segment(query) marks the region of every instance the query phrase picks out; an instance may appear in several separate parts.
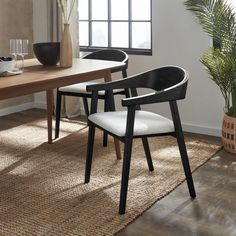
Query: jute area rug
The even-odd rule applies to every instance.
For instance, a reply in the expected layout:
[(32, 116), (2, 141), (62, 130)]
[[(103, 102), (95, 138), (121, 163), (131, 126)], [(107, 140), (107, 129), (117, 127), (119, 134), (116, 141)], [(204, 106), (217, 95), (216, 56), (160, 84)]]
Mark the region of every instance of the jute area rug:
[[(50, 145), (46, 143), (47, 138), (46, 123), (43, 119), (34, 122), (25, 124), (5, 130), (1, 130), (0, 137), (0, 235), (52, 235), (56, 236), (75, 235), (112, 235), (123, 228), (158, 200), (166, 195), (185, 180), (175, 139), (170, 137), (164, 138), (150, 138), (150, 145), (155, 169), (154, 173), (149, 173), (141, 142), (136, 140), (133, 148), (127, 206), (127, 214), (120, 216), (118, 212), (119, 195), (122, 161), (116, 161), (113, 142), (110, 138), (108, 148), (102, 148), (102, 133), (98, 131), (96, 135), (95, 149), (91, 180), (89, 184), (84, 185), (84, 173), (87, 137), (87, 128), (78, 123), (61, 122), (61, 138)], [(192, 171), (203, 164), (219, 149), (219, 145), (204, 140), (186, 139)], [(188, 195), (188, 190), (186, 185), (186, 195)]]

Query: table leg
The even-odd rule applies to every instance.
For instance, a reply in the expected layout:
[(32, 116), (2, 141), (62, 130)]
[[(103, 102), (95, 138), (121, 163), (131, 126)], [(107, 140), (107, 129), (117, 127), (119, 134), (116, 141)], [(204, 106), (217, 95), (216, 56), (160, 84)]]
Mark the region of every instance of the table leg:
[[(120, 144), (118, 139), (114, 138), (114, 142), (116, 154), (117, 160), (121, 160), (121, 157)], [(105, 82), (107, 82), (112, 81), (110, 69), (108, 72), (107, 70), (106, 76), (104, 78)]]
[(53, 90), (48, 90), (46, 91), (47, 101), (47, 118), (48, 134), (48, 143), (51, 144), (52, 144), (52, 122), (53, 108), (54, 104), (53, 106)]
[(117, 160), (121, 160), (123, 158), (121, 158), (120, 143), (118, 139), (114, 138), (115, 149), (116, 151)]

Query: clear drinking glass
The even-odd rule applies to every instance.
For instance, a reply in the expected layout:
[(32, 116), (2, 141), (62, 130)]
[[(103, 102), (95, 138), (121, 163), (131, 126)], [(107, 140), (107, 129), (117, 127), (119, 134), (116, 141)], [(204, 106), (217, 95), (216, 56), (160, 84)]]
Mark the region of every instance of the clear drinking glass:
[(14, 39), (10, 39), (10, 55), (12, 55), (14, 59), (15, 63), (15, 68), (16, 66), (17, 57), (16, 52), (16, 40)]
[(24, 71), (24, 59), (25, 55), (28, 55), (28, 40), (26, 39), (16, 39), (16, 55), (19, 55), (22, 59), (22, 66), (21, 70)]
[(26, 39), (22, 39), (22, 68), (24, 71), (24, 59), (27, 54), (28, 56), (28, 40)]
[(16, 57), (17, 59), (17, 55), (22, 56), (22, 40), (20, 39), (15, 39), (15, 47)]

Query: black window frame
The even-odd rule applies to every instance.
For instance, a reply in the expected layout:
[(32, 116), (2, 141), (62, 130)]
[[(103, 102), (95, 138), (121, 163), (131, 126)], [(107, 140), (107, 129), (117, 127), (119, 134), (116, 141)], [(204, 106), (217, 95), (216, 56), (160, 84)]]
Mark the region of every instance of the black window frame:
[[(153, 49), (152, 40), (152, 0), (148, 0), (150, 1), (150, 20), (131, 20), (132, 10), (131, 5), (132, 7), (132, 0), (127, 0), (128, 2), (128, 20), (111, 20), (111, 0), (107, 0), (108, 4), (108, 20), (92, 20), (92, 0), (88, 0), (88, 20), (81, 20), (80, 18), (79, 22), (88, 22), (89, 26), (88, 28), (89, 32), (89, 37), (88, 35), (89, 41), (89, 46), (80, 46), (80, 50), (83, 51), (87, 52), (91, 52), (102, 49), (120, 49), (124, 51), (129, 54), (144, 55), (152, 55), (152, 47)], [(135, 22), (150, 22), (150, 44), (151, 48), (149, 49), (135, 48), (131, 48), (132, 40), (132, 23)], [(119, 47), (111, 47), (111, 23), (113, 22), (128, 22), (129, 34), (129, 45), (127, 48)], [(108, 24), (108, 47), (103, 47), (91, 46), (92, 42), (92, 22), (107, 22)]]

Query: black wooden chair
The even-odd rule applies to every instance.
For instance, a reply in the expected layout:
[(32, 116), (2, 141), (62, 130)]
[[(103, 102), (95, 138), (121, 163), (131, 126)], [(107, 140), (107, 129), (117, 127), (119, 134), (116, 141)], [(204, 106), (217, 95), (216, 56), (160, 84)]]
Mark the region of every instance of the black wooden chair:
[[(94, 84), (99, 82), (92, 82), (88, 81), (90, 82), (79, 83), (68, 86), (62, 87), (57, 89), (56, 118), (55, 138), (59, 137), (60, 122), (61, 110), (61, 102), (62, 96), (69, 96), (82, 97), (83, 101), (84, 108), (86, 116), (88, 117), (90, 112), (89, 110), (87, 98), (91, 98), (91, 93), (86, 91), (86, 86), (89, 85)], [(127, 77), (128, 60), (128, 56), (125, 52), (121, 50), (111, 49), (108, 49), (104, 50), (100, 50), (93, 52), (89, 54), (84, 57), (86, 59), (91, 59), (104, 60), (124, 62), (125, 66), (121, 68), (117, 68), (112, 70), (111, 73), (120, 72), (122, 72), (122, 77), (125, 78)], [(105, 92), (104, 91), (100, 91), (98, 95), (98, 99), (103, 99), (105, 104), (104, 107), (105, 112), (107, 108)], [(114, 90), (114, 94), (123, 94), (127, 97), (128, 96), (127, 91), (128, 90), (120, 89), (116, 89), (118, 90)], [(107, 135), (104, 134), (103, 145), (104, 146), (108, 145), (107, 144)]]
[[(188, 73), (182, 68), (175, 66), (167, 66), (133, 76), (125, 79), (104, 84), (93, 85), (87, 86), (87, 90), (92, 92), (91, 114), (88, 118), (89, 122), (89, 130), (86, 165), (85, 172), (85, 183), (90, 182), (90, 177), (92, 161), (95, 130), (95, 126), (105, 131), (125, 144), (121, 184), (119, 214), (125, 214), (128, 185), (130, 166), (132, 144), (133, 138), (142, 138), (142, 140), (146, 156), (149, 172), (154, 170), (147, 138), (154, 136), (172, 135), (176, 137), (186, 178), (190, 195), (193, 199), (196, 196), (189, 163), (180, 119), (176, 100), (184, 99), (186, 93), (188, 78)], [(140, 110), (140, 105), (155, 103), (161, 103), (164, 102), (169, 102), (172, 117), (172, 121), (155, 113)], [(130, 89), (132, 96), (133, 97), (122, 99), (122, 106), (127, 107), (127, 111), (114, 111), (114, 98), (112, 94), (113, 89), (122, 89), (120, 88)], [(105, 90), (109, 100), (109, 112), (96, 113), (98, 95), (100, 90)], [(156, 91), (146, 95), (138, 96), (136, 88), (149, 88)]]

